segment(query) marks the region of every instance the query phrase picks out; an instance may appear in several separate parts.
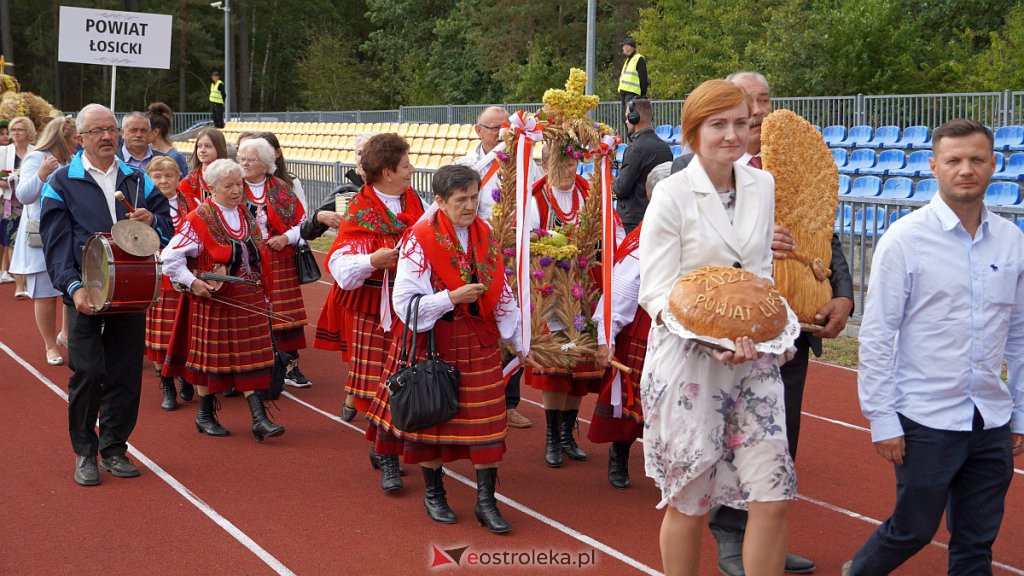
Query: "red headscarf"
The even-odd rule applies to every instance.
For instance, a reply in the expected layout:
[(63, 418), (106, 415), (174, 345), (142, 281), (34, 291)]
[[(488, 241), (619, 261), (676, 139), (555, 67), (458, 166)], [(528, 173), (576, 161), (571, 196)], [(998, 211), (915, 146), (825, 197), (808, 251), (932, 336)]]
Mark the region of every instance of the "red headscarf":
[[(268, 232), (283, 234), (288, 230), (301, 222), (305, 212), (297, 196), (291, 187), (280, 179), (268, 174), (265, 182), (264, 197), (267, 206)], [(243, 181), (248, 203), (257, 204), (248, 183)]]
[(406, 230), (422, 216), (424, 212), (421, 200), (412, 188), (408, 188), (403, 195), (403, 211), (397, 215), (393, 214), (379, 198), (371, 185), (364, 185), (349, 204), (339, 226), (337, 236), (325, 260), (329, 261), (334, 251), (344, 246), (354, 246), (359, 253), (369, 254), (382, 247), (392, 248), (396, 246)]

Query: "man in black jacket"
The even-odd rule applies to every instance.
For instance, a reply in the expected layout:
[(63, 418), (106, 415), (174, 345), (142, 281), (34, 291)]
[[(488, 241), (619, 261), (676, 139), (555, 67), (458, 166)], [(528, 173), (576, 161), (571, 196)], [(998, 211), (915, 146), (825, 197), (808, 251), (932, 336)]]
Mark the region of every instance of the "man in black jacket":
[(626, 232), (631, 232), (643, 219), (648, 203), (645, 187), (647, 177), (653, 167), (672, 160), (672, 153), (668, 144), (656, 135), (652, 124), (653, 109), (649, 99), (634, 99), (626, 116), (626, 126), (632, 142), (625, 151), (613, 189), (617, 199), (617, 209)]
[[(795, 461), (799, 436), (803, 393), (811, 350), (818, 357), (822, 352), (822, 338), (836, 338), (844, 328), (854, 306), (852, 277), (839, 238), (833, 235), (830, 283), (834, 297), (816, 314), (816, 321), (824, 327), (816, 332), (802, 332), (795, 342), (796, 356), (780, 368), (784, 387), (784, 401), (790, 454)], [(718, 544), (718, 567), (725, 576), (743, 576), (742, 549), (748, 512), (718, 505), (710, 511), (709, 526)], [(769, 85), (763, 75), (754, 72), (736, 72), (725, 78), (742, 88), (752, 101), (749, 142), (747, 153), (739, 161), (761, 169), (761, 122), (772, 110)], [(788, 230), (777, 225), (772, 247), (774, 258), (783, 259), (796, 247)], [(815, 563), (792, 553), (786, 555), (785, 571), (792, 573), (809, 573), (815, 571)], [(688, 154), (673, 160), (672, 173), (685, 167), (694, 155)]]

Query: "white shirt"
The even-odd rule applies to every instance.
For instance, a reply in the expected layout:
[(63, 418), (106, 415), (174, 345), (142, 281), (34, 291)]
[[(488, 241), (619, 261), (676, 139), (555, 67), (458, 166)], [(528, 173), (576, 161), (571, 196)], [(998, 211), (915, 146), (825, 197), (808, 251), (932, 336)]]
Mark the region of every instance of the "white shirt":
[[(578, 222), (579, 218), (579, 213), (582, 212), (585, 201), (582, 192), (576, 190), (575, 185), (567, 190), (562, 190), (555, 188), (552, 184), (551, 188), (552, 196), (560, 211), (564, 213), (569, 213), (573, 206), (573, 195), (577, 196), (579, 202), (577, 212), (572, 222), (564, 222), (561, 224), (566, 224)], [(528, 218), (529, 226), (531, 230), (539, 228), (541, 221), (539, 204), (536, 198), (531, 197)], [(553, 219), (549, 218), (548, 223), (548, 227), (553, 227), (554, 223)], [(546, 207), (550, 211), (552, 207)]]
[[(258, 206), (257, 214), (255, 219), (263, 237), (266, 241), (270, 239), (268, 224), (266, 189), (266, 178), (262, 182), (254, 184), (247, 181), (246, 184), (252, 193), (255, 202)], [(288, 241), (288, 245), (295, 245), (298, 241), (300, 237), (300, 224), (296, 224), (284, 233)]]
[[(175, 283), (189, 288), (197, 278), (188, 268), (186, 259), (198, 257), (200, 250), (200, 244), (197, 236), (189, 222), (184, 221), (179, 232), (173, 237), (161, 253), (162, 273)], [(238, 229), (242, 224), (237, 209), (225, 207), (213, 201), (213, 205), (219, 209), (224, 220), (228, 227)]]
[[(862, 411), (871, 423), (873, 442), (904, 435), (898, 414), (930, 428), (952, 431), (971, 431), (975, 406), (983, 417), (986, 430), (1011, 423), (1012, 432), (1024, 434), (1024, 234), (1013, 223), (983, 208), (981, 224), (973, 239), (938, 193), (928, 205), (895, 222), (880, 239), (874, 254), (861, 330), (858, 387)], [(1009, 388), (1000, 379), (1004, 357), (1009, 364)]]
[[(611, 334), (613, 344), (615, 339), (624, 327), (633, 322), (639, 307), (640, 270), (639, 251), (635, 250), (620, 263), (614, 264), (612, 274), (612, 307)], [(602, 295), (597, 304), (593, 319), (597, 327), (597, 340), (599, 345), (606, 345), (604, 322), (604, 296)]]
[[(431, 283), (431, 270), (428, 262), (424, 271), (415, 262), (425, 262), (425, 257), (421, 247), (413, 234), (409, 234), (401, 249), (392, 298), (393, 309), (405, 324), (408, 303), (417, 294), (427, 294), (420, 300), (418, 316), (417, 331), (422, 332), (432, 329), (439, 319), (454, 308), (448, 290), (434, 293)], [(518, 352), (520, 344), (520, 331), (519, 310), (507, 282), (495, 311), (495, 318), (501, 339), (508, 341)], [(463, 249), (467, 249), (469, 236), (468, 229), (455, 227), (456, 234)], [(502, 273), (500, 269), (495, 273)]]
[(116, 222), (115, 203), (116, 180), (119, 167), (118, 159), (115, 157), (110, 166), (105, 172), (94, 166), (89, 159), (88, 154), (83, 153), (81, 156), (83, 167), (93, 178), (100, 187), (104, 194), (108, 207), (112, 222)]

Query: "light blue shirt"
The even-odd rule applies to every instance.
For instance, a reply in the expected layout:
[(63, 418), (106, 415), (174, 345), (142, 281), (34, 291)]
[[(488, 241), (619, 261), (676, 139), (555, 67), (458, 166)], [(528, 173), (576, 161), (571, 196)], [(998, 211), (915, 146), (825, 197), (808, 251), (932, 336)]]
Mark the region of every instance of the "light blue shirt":
[(135, 158), (128, 150), (124, 144), (122, 144), (121, 156), (124, 162), (130, 166), (145, 171), (155, 154), (153, 149), (151, 146), (147, 146), (146, 155), (141, 159)]
[[(870, 420), (873, 442), (904, 435), (898, 414), (930, 428), (951, 431), (970, 431), (976, 406), (987, 430), (1010, 423), (1013, 433), (1024, 433), (1024, 275), (1024, 234), (1015, 224), (983, 208), (981, 225), (972, 239), (948, 205), (936, 193), (930, 204), (897, 221), (884, 234), (874, 252), (861, 330), (858, 387), (862, 413)], [(1009, 365), (1009, 387), (1000, 377), (1004, 356)]]

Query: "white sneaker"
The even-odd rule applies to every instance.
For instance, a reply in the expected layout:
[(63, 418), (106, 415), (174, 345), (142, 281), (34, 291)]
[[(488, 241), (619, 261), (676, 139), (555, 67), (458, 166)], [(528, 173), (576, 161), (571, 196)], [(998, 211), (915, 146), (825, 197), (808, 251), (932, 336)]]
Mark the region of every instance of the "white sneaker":
[(15, 281), (13, 277), (7, 272), (6, 271), (1, 274), (0, 275), (0, 283), (14, 283)]

